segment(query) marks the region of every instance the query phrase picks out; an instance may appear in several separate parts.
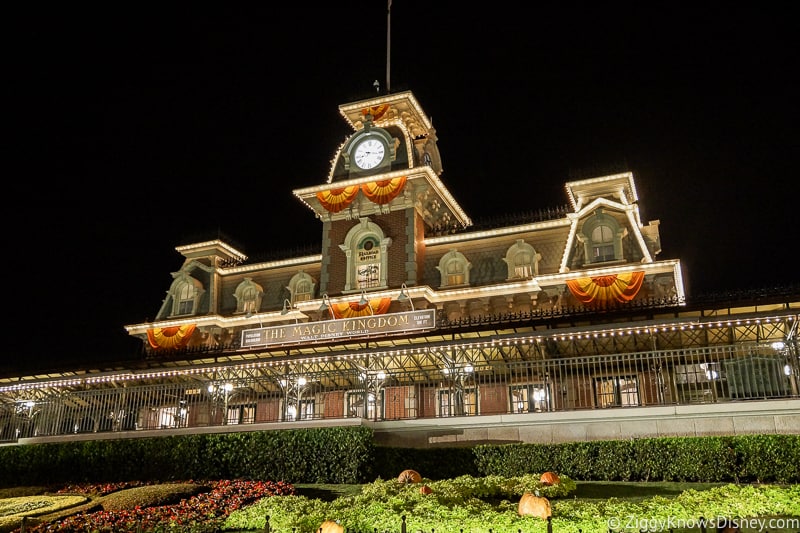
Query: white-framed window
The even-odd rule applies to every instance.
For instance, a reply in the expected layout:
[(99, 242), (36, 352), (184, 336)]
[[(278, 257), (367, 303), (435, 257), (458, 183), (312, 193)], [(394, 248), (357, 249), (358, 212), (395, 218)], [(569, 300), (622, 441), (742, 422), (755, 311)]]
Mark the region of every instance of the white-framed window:
[(533, 247), (519, 238), (507, 251), (506, 255), (503, 259), (507, 266), (508, 270), (507, 280), (518, 279), (529, 279), (538, 275), (539, 267), (539, 262), (541, 259), (541, 254), (537, 253)]
[(298, 271), (291, 279), (287, 287), (286, 287), (290, 294), (290, 300), (292, 304), (299, 302), (311, 300), (314, 295), (316, 287), (316, 282), (310, 275), (303, 271)]
[(237, 287), (233, 294), (237, 302), (237, 313), (243, 313), (250, 314), (259, 312), (263, 296), (263, 290), (261, 286), (253, 282), (251, 278), (246, 277)]
[(198, 308), (200, 299), (204, 292), (202, 284), (196, 279), (188, 275), (188, 273), (182, 271), (174, 275), (175, 279), (168, 293), (172, 298), (172, 308), (171, 316), (178, 316), (191, 315), (196, 313)]
[(469, 274), (471, 266), (464, 255), (456, 250), (451, 250), (442, 257), (437, 267), (441, 276), (441, 287), (448, 287), (469, 285)]
[(614, 232), (610, 226), (602, 224), (595, 227), (592, 231), (591, 237), (592, 245), (592, 262), (600, 262), (615, 260), (614, 245)]
[(177, 294), (178, 298), (177, 304), (178, 308), (177, 314), (183, 315), (188, 314), (192, 314), (194, 311), (194, 306), (195, 302), (193, 286), (188, 283), (183, 283), (180, 287)]
[(391, 238), (385, 237), (382, 228), (365, 217), (359, 219), (358, 223), (348, 232), (340, 248), (345, 254), (347, 261), (347, 267), (344, 291), (353, 291), (367, 289), (387, 288), (388, 250), (391, 244)]
[(378, 239), (373, 235), (365, 235), (357, 245), (355, 262), (356, 268), (356, 289), (367, 289), (381, 286), (381, 253)]
[(622, 239), (625, 235), (625, 231), (613, 216), (605, 213), (602, 208), (598, 208), (594, 215), (587, 219), (578, 238), (584, 245), (586, 263), (598, 263), (622, 260), (623, 256)]

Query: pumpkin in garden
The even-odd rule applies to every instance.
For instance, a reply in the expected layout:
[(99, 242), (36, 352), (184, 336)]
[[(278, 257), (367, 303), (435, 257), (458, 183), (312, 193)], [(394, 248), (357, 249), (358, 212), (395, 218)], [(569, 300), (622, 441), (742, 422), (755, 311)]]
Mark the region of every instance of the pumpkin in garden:
[(518, 505), (518, 514), (521, 516), (532, 516), (541, 518), (545, 520), (552, 515), (550, 501), (546, 498), (527, 492), (522, 495)]
[(327, 520), (320, 525), (317, 531), (319, 533), (344, 533), (344, 527), (337, 522), (339, 521)]
[(402, 471), (398, 477), (398, 481), (405, 484), (412, 483), (419, 483), (422, 479), (420, 474), (414, 470), (408, 469)]
[(423, 495), (427, 495), (432, 493), (432, 489), (428, 486), (426, 485), (424, 485), (420, 487), (419, 492)]
[(547, 471), (542, 474), (540, 478), (540, 482), (545, 485), (557, 485), (560, 481), (559, 476), (555, 473), (551, 471)]

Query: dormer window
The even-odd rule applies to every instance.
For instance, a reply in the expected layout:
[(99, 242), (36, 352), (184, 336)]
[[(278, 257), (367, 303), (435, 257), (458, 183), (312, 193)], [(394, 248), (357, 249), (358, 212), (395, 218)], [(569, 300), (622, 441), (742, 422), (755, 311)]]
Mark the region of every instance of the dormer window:
[(292, 304), (305, 301), (311, 300), (313, 297), (316, 285), (315, 280), (308, 274), (302, 271), (300, 271), (293, 276), (290, 281), (288, 286), (286, 287), (290, 294), (290, 299)]
[(469, 285), (469, 273), (471, 265), (463, 254), (455, 250), (452, 250), (444, 255), (436, 268), (440, 271), (441, 277), (441, 287), (448, 287)]
[(602, 208), (596, 210), (595, 214), (586, 220), (578, 237), (584, 245), (585, 263), (590, 264), (614, 261), (620, 261), (624, 259), (623, 254), (622, 239), (625, 234), (625, 230), (614, 217), (605, 213)]
[(446, 283), (448, 286), (465, 284), (465, 267), (463, 263), (456, 261), (451, 261), (447, 263), (446, 270)]
[(508, 250), (506, 256), (503, 260), (507, 264), (508, 270), (508, 280), (519, 279), (530, 279), (538, 274), (539, 266), (538, 264), (541, 259), (541, 254), (538, 254), (532, 246), (519, 238)]
[(169, 293), (172, 298), (172, 305), (171, 316), (178, 316), (191, 315), (196, 313), (199, 305), (200, 298), (204, 292), (202, 284), (197, 280), (189, 275), (185, 272), (180, 272), (175, 275), (175, 280), (170, 288)]
[(178, 291), (177, 314), (184, 315), (193, 313), (194, 309), (194, 289), (192, 285), (188, 283), (183, 283)]
[(614, 246), (614, 233), (611, 227), (604, 225), (599, 225), (592, 230), (591, 240), (592, 242), (592, 262), (598, 262), (611, 261), (615, 259)]
[(259, 312), (261, 307), (261, 303), (263, 296), (263, 290), (261, 286), (253, 282), (251, 278), (247, 277), (237, 287), (234, 293), (234, 297), (237, 302), (237, 313), (251, 314)]
[(296, 291), (292, 298), (296, 302), (303, 301), (307, 301), (311, 299), (312, 295), (312, 283), (308, 280), (304, 279), (297, 282), (296, 287)]
[(248, 313), (255, 313), (257, 310), (255, 294), (255, 290), (250, 287), (245, 295), (245, 300), (243, 303), (243, 312)]

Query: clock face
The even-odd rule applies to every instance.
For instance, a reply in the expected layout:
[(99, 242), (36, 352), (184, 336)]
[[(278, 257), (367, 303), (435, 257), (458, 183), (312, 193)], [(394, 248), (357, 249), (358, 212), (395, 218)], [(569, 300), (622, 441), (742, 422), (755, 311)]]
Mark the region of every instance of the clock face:
[(385, 155), (385, 149), (383, 143), (376, 139), (368, 139), (361, 142), (356, 148), (354, 154), (354, 161), (357, 166), (365, 171), (373, 168), (380, 164)]

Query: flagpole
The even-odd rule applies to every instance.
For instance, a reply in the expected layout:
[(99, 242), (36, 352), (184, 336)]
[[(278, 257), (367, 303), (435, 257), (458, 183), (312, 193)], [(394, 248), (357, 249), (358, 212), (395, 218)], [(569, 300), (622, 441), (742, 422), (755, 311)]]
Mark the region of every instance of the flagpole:
[(391, 91), (390, 80), (390, 68), (391, 32), (391, 10), (392, 0), (388, 0), (387, 13), (387, 47), (386, 70), (386, 92), (388, 95)]

